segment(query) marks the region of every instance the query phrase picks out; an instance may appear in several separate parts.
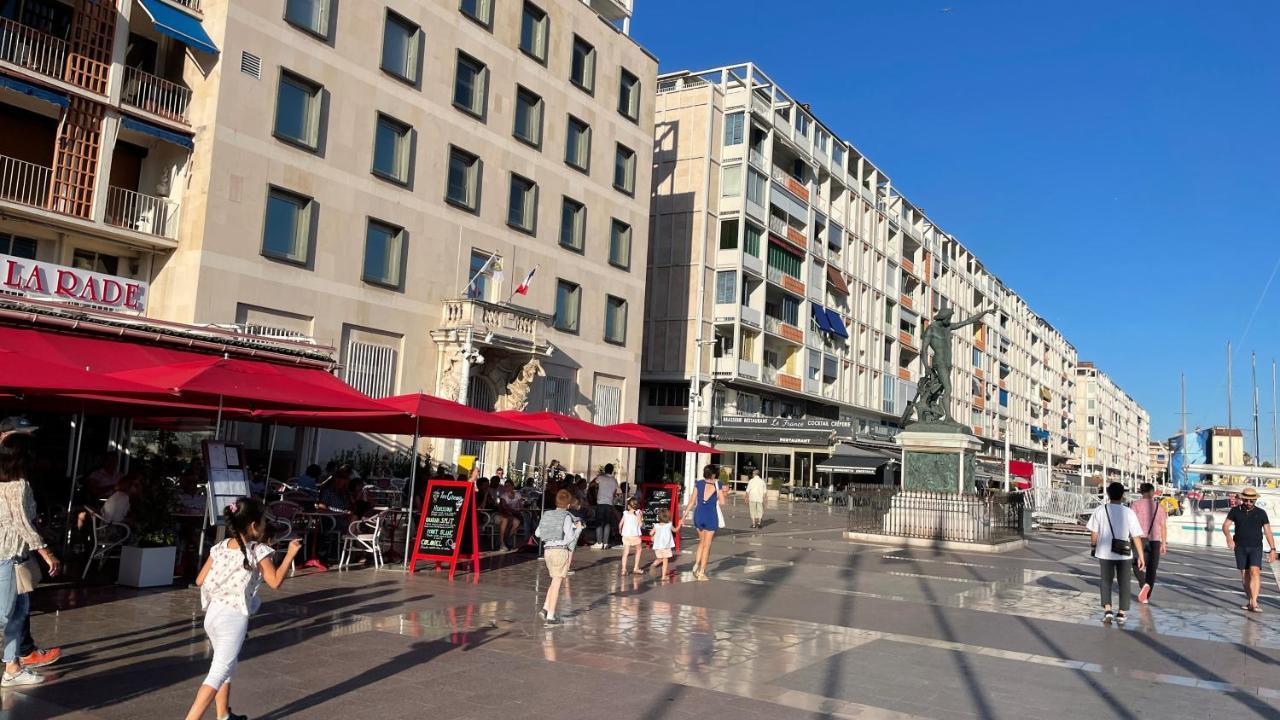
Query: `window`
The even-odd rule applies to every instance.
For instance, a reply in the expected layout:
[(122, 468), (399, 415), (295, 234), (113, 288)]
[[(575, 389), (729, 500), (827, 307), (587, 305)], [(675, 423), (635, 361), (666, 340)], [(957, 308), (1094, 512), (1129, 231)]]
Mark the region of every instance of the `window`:
[(310, 229), (312, 210), (312, 199), (276, 188), (269, 188), (262, 246), (262, 255), (301, 264), (309, 260)]
[(748, 221), (745, 226), (743, 249), (746, 253), (757, 258), (760, 256), (760, 245), (763, 234), (763, 230)]
[(511, 177), (508, 219), (508, 225), (518, 230), (531, 234), (535, 234), (537, 207), (537, 186), (533, 181), (513, 173)]
[(638, 121), (640, 109), (640, 87), (639, 78), (623, 68), (620, 72), (618, 108), (619, 113), (634, 121)]
[(622, 388), (617, 386), (604, 384), (597, 378), (593, 394), (593, 422), (598, 425), (605, 426), (621, 422), (622, 400)]
[(412, 129), (408, 126), (379, 112), (375, 129), (375, 142), (372, 173), (402, 183), (407, 183), (410, 176), (410, 165), (412, 138)]
[(719, 271), (716, 273), (715, 290), (715, 304), (733, 304), (737, 298), (737, 272), (732, 271)]
[(765, 176), (753, 169), (749, 169), (747, 176), (747, 196), (748, 200), (761, 207), (765, 207), (765, 191), (767, 183)]
[(591, 129), (588, 124), (572, 116), (569, 116), (566, 140), (566, 150), (565, 159), (566, 163), (578, 169), (585, 171), (589, 171), (591, 136)]
[(838, 167), (843, 167), (844, 155), (844, 147), (838, 142), (834, 142), (832, 148), (832, 159), (834, 164)]
[(410, 83), (417, 83), (421, 53), (421, 30), (419, 26), (388, 10), (385, 19), (381, 68), (389, 73)]
[(799, 326), (800, 300), (785, 294), (781, 298), (781, 314), (780, 319), (784, 322), (794, 326)]
[(584, 248), (585, 238), (586, 210), (584, 205), (566, 196), (563, 201), (562, 212), (562, 221), (560, 239), (560, 245), (578, 252), (582, 252)]
[(36, 259), (38, 244), (37, 240), (30, 238), (8, 234), (0, 234), (0, 254), (27, 259)]
[(795, 255), (779, 247), (771, 242), (767, 249), (767, 264), (769, 268), (776, 269), (796, 279), (800, 279), (802, 270), (803, 260)]
[(403, 258), (403, 229), (370, 219), (367, 226), (363, 273), (363, 281), (390, 287), (399, 287), (401, 282)]
[(549, 19), (545, 11), (529, 2), (525, 2), (523, 6), (520, 40), (520, 49), (527, 54), (542, 63), (546, 63)]
[(515, 114), (515, 121), (513, 133), (514, 137), (540, 149), (542, 141), (543, 115), (544, 102), (541, 97), (525, 88), (517, 86)]
[(736, 249), (738, 242), (739, 221), (735, 218), (721, 221), (719, 240), (719, 249)]
[(329, 26), (329, 8), (331, 0), (286, 0), (284, 17), (287, 22), (301, 29), (321, 37), (327, 37)]
[(571, 81), (576, 85), (589, 93), (594, 93), (595, 67), (596, 53), (594, 47), (575, 34), (573, 42), (571, 61)]
[(556, 329), (568, 332), (578, 333), (579, 324), (581, 287), (576, 284), (561, 280), (557, 280), (557, 286), (554, 319), (554, 325)]
[(721, 195), (724, 197), (733, 197), (740, 196), (742, 189), (742, 164), (725, 166), (722, 172)]
[(460, 5), (460, 11), (464, 14), (487, 28), (491, 28), (493, 17), (493, 0), (461, 0)]
[(275, 125), (275, 135), (279, 138), (315, 150), (318, 144), (321, 108), (322, 86), (283, 70), (278, 85)]
[(655, 384), (648, 387), (648, 405), (652, 407), (687, 407), (689, 398), (688, 386), (677, 384)]
[(478, 60), (460, 52), (457, 58), (453, 103), (455, 107), (476, 117), (483, 118), (486, 108), (488, 71), (486, 66)]
[(607, 342), (625, 345), (627, 321), (627, 301), (609, 294), (606, 298), (606, 306), (604, 338)]
[(629, 269), (630, 263), (632, 229), (630, 225), (614, 218), (611, 224), (609, 255), (609, 264), (624, 269)]
[(76, 269), (114, 275), (118, 274), (120, 257), (112, 255), (84, 249), (76, 249), (73, 254), (71, 266)]
[(451, 204), (474, 211), (478, 211), (481, 167), (478, 157), (458, 148), (450, 148), (446, 198)]
[(493, 255), (489, 253), (473, 249), (470, 259), (469, 272), (469, 284), (466, 290), (466, 296), (471, 299), (490, 301), (494, 300), (493, 294), (496, 289), (491, 283), (491, 279), (493, 271), (493, 264), (497, 262)]
[(617, 189), (628, 194), (634, 194), (635, 189), (636, 155), (634, 151), (618, 143), (616, 150), (613, 186)]
[(724, 140), (724, 146), (730, 146), (737, 145), (742, 143), (744, 138), (744, 122), (745, 116), (743, 112), (737, 112), (726, 115), (725, 119)]
[(370, 397), (378, 398), (390, 396), (395, 392), (396, 366), (396, 349), (388, 345), (364, 342), (353, 339), (348, 342), (345, 363), (345, 381), (354, 388)]

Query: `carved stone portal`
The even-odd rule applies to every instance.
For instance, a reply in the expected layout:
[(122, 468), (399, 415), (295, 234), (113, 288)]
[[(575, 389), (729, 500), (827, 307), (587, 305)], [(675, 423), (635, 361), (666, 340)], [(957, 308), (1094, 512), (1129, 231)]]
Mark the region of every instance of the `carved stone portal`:
[(527, 408), (533, 383), (537, 377), (545, 374), (539, 361), (535, 358), (529, 360), (514, 373), (509, 374), (506, 384), (506, 393), (499, 398), (498, 404), (499, 410), (508, 410), (523, 411)]

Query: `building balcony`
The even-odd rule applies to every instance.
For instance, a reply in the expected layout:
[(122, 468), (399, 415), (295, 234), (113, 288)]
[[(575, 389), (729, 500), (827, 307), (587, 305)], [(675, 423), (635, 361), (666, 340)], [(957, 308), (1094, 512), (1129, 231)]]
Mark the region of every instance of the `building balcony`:
[(797, 199), (804, 203), (810, 203), (810, 192), (803, 183), (781, 168), (774, 166), (771, 171), (772, 179)]
[(760, 311), (743, 305), (740, 309), (742, 323), (757, 328), (761, 328), (763, 315)]
[(52, 179), (52, 171), (50, 167), (42, 166), (5, 156), (0, 156), (0, 200), (43, 209), (49, 209), (49, 195)]
[(780, 286), (784, 289), (802, 298), (805, 297), (806, 287), (804, 282), (785, 273), (780, 269), (773, 267), (767, 267), (767, 279), (772, 282)]
[(748, 153), (748, 162), (753, 166), (762, 171), (767, 171), (768, 167), (764, 155), (761, 151), (754, 148), (749, 148)]
[(7, 18), (0, 18), (0, 61), (14, 65), (37, 74), (59, 80), (63, 79), (66, 64), (67, 42)]
[(136, 68), (126, 67), (124, 71), (121, 100), (123, 104), (174, 122), (189, 124), (187, 111), (191, 96), (191, 92), (188, 88)]
[(111, 186), (108, 190), (104, 220), (106, 224), (173, 240), (177, 239), (179, 204), (170, 200), (152, 196), (122, 188)]
[(549, 322), (548, 317), (533, 310), (517, 306), (476, 299), (454, 299), (445, 301), (443, 308), (443, 320), (438, 331), (431, 334), (438, 341), (465, 342), (465, 330), (471, 330), (473, 344), (501, 347), (514, 350), (544, 352), (550, 347), (545, 339), (546, 331), (538, 332), (539, 325)]
[(798, 327), (773, 316), (765, 315), (764, 320), (764, 331), (799, 345), (804, 345), (804, 334)]
[(167, 0), (170, 2), (178, 5), (197, 13), (202, 13), (202, 0)]
[(909, 333), (900, 330), (898, 333), (898, 339), (902, 349), (918, 354), (919, 352), (918, 346), (914, 337)]
[(914, 305), (913, 301), (911, 297), (905, 294), (900, 294), (899, 301), (900, 305), (904, 308), (910, 310), (914, 310)]
[(762, 378), (765, 383), (772, 384), (780, 388), (797, 392), (803, 392), (803, 384), (801, 379), (797, 376), (787, 373), (780, 369), (764, 366), (762, 374)]
[(761, 369), (758, 364), (746, 360), (738, 359), (738, 375), (752, 379), (759, 379)]

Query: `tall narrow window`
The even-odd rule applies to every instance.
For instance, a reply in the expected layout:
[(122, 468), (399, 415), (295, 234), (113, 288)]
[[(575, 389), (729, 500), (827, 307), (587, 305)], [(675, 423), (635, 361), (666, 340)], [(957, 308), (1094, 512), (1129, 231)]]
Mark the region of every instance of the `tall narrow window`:
[(737, 298), (737, 271), (729, 270), (727, 271), (719, 271), (716, 273), (715, 290), (715, 304), (733, 304)]
[(614, 218), (611, 225), (609, 260), (610, 264), (621, 269), (630, 269), (631, 249), (632, 229), (630, 225)]
[(517, 86), (514, 126), (513, 134), (516, 138), (536, 147), (540, 148), (542, 141), (543, 115), (544, 102), (541, 97), (525, 88)]
[(724, 167), (722, 171), (721, 192), (722, 196), (727, 197), (737, 197), (741, 196), (742, 190), (742, 176), (743, 167), (741, 163)]
[(490, 301), (495, 301), (496, 285), (493, 281), (493, 266), (496, 261), (491, 253), (472, 249), (469, 270), (469, 284), (466, 291), (467, 297), (471, 299)]
[(563, 200), (560, 245), (577, 252), (582, 252), (585, 244), (586, 220), (586, 209), (583, 204), (566, 196)]
[(606, 298), (606, 306), (604, 339), (608, 342), (616, 344), (625, 344), (627, 325), (627, 303), (625, 299), (609, 295)]
[(575, 34), (573, 42), (571, 60), (571, 81), (576, 85), (589, 93), (593, 93), (595, 84), (595, 70), (596, 52), (594, 47)]
[(459, 8), (462, 13), (479, 23), (486, 28), (491, 28), (493, 19), (493, 0), (460, 0)]
[(756, 257), (760, 257), (760, 246), (763, 235), (763, 230), (749, 222), (745, 224), (744, 233), (744, 242), (743, 247), (745, 252), (750, 255)]
[(331, 0), (286, 0), (285, 7), (285, 20), (294, 26), (321, 37), (327, 37), (329, 29), (329, 16)]
[(549, 19), (546, 12), (532, 3), (524, 2), (521, 21), (520, 50), (542, 63), (546, 63), (549, 27)]
[(719, 249), (735, 249), (738, 244), (739, 220), (735, 218), (730, 218), (721, 221), (719, 236)]
[(523, 232), (534, 234), (536, 227), (537, 201), (537, 186), (533, 181), (513, 173), (511, 179), (509, 206), (508, 225)]
[(482, 119), (486, 110), (488, 72), (487, 67), (476, 59), (459, 51), (457, 58), (453, 103), (456, 108)]
[(589, 171), (591, 139), (591, 129), (588, 124), (572, 116), (569, 116), (566, 140), (566, 152), (565, 159), (567, 164), (584, 171)]
[(765, 205), (765, 193), (767, 182), (764, 175), (750, 168), (747, 175), (747, 196), (748, 200), (762, 207)]
[(370, 219), (367, 228), (364, 259), (363, 280), (370, 283), (396, 288), (400, 285), (402, 276), (403, 254), (403, 229), (398, 227)]
[(743, 112), (736, 112), (725, 115), (724, 144), (730, 146), (741, 144), (744, 138), (744, 119), (745, 117)]
[(640, 96), (641, 92), (639, 78), (624, 68), (620, 71), (618, 112), (634, 121), (638, 121), (640, 110)]
[(383, 70), (410, 83), (417, 83), (421, 52), (421, 30), (419, 26), (388, 9), (385, 19), (382, 58), (381, 66)]
[(579, 328), (581, 287), (577, 284), (562, 280), (557, 280), (557, 286), (554, 319), (554, 326), (559, 330), (577, 333)]
[(301, 264), (309, 260), (310, 224), (312, 212), (312, 199), (277, 188), (269, 188), (262, 243), (262, 255)]
[(412, 131), (409, 126), (385, 115), (378, 113), (375, 131), (375, 141), (372, 171), (376, 174), (403, 184), (408, 182), (410, 176), (411, 142)]
[(457, 148), (450, 148), (446, 198), (449, 203), (473, 211), (478, 210), (481, 166), (477, 156)]
[(275, 125), (274, 131), (276, 136), (289, 142), (314, 150), (318, 145), (321, 110), (322, 86), (287, 71), (282, 71), (278, 86)]
[(635, 190), (636, 156), (634, 151), (620, 144), (616, 145), (614, 179), (613, 184), (616, 189), (628, 194), (634, 194)]

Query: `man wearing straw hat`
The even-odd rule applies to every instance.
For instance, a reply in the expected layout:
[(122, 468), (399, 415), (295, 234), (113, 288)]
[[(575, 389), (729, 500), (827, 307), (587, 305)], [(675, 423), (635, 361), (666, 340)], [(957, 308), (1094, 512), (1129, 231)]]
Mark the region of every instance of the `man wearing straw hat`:
[(1264, 555), (1262, 542), (1265, 535), (1269, 548), (1267, 562), (1276, 562), (1276, 546), (1266, 511), (1257, 507), (1259, 494), (1256, 488), (1246, 487), (1240, 494), (1241, 504), (1230, 511), (1222, 526), (1228, 548), (1234, 549), (1237, 567), (1241, 572), (1242, 581), (1246, 597), (1246, 603), (1241, 609), (1256, 613), (1263, 612), (1258, 604), (1261, 582), (1261, 569)]

